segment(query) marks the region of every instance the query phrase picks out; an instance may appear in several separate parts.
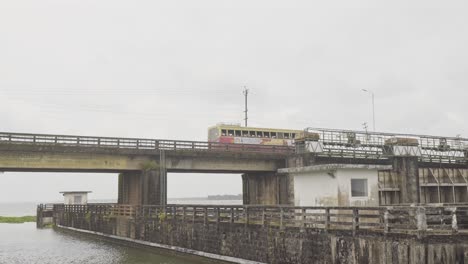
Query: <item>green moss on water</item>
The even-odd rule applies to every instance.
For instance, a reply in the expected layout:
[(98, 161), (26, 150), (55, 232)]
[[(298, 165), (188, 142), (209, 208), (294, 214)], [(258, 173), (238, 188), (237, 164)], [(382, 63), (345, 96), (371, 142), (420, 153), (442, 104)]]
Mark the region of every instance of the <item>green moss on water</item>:
[(14, 217), (10, 217), (0, 216), (0, 223), (19, 223), (32, 222), (36, 222), (36, 216), (28, 216)]

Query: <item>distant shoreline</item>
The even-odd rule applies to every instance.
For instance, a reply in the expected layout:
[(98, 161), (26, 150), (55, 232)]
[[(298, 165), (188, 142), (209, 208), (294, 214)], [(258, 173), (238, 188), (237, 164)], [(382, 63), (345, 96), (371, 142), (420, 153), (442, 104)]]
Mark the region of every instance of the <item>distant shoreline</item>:
[(237, 195), (209, 195), (206, 197), (195, 197), (177, 198), (168, 198), (168, 200), (242, 200), (243, 198), (241, 194)]
[(16, 224), (20, 224), (28, 222), (36, 222), (36, 216), (21, 216), (17, 217), (9, 216), (0, 216), (0, 223)]

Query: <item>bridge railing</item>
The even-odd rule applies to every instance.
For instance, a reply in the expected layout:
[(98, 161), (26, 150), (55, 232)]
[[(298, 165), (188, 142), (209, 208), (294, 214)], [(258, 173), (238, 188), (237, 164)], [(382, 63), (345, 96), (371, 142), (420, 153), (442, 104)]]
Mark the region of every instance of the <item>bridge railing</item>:
[(33, 134), (15, 133), (8, 133), (0, 132), (0, 143), (25, 144), (64, 146), (89, 147), (102, 148), (134, 149), (149, 150), (172, 150), (177, 151), (181, 150), (200, 151), (213, 151), (244, 152), (286, 153), (291, 153), (295, 150), (289, 146), (267, 145), (235, 144), (231, 144), (214, 142), (190, 141), (168, 140), (128, 138), (98, 137), (59, 135)]
[[(54, 205), (54, 210), (63, 215), (62, 223), (76, 222), (80, 219), (92, 216), (112, 218), (117, 217), (128, 217), (146, 225), (154, 226), (165, 221), (180, 221), (191, 224), (219, 224), (223, 223), (260, 226), (265, 227), (310, 229), (316, 230), (361, 232), (400, 233), (423, 235), (427, 233), (436, 234), (453, 234), (464, 230), (468, 231), (468, 206), (402, 206), (380, 207), (305, 207), (283, 206), (260, 206), (251, 205), (247, 206), (227, 205), (175, 205), (159, 206), (147, 205), (141, 206), (117, 204), (91, 204), (87, 205)], [(78, 219), (71, 221), (73, 215)]]
[(420, 149), (421, 153), (421, 160), (429, 162), (451, 163), (462, 162), (466, 162), (468, 150), (468, 139), (460, 137), (442, 137), (438, 136), (392, 133), (361, 131), (345, 130), (318, 128), (307, 128), (307, 131), (319, 134), (320, 140), (323, 144), (323, 148), (324, 152), (319, 155), (351, 157), (369, 157), (378, 158), (385, 157), (385, 151), (387, 141), (398, 137), (411, 138), (417, 141), (417, 145)]
[[(320, 134), (319, 142), (323, 145), (323, 149), (316, 155), (329, 157), (387, 159), (385, 141), (397, 136), (413, 137), (417, 139), (421, 154), (420, 158), (422, 161), (444, 163), (465, 163), (468, 158), (468, 139), (460, 138), (449, 138), (400, 134), (380, 133), (339, 130), (312, 129)], [(213, 142), (168, 140), (158, 139), (123, 138), (105, 137), (97, 137), (62, 135), (11, 133), (0, 132), (0, 143), (45, 145), (127, 149), (149, 150), (198, 151), (237, 152), (254, 152), (287, 154), (295, 152), (292, 146), (245, 144), (233, 144)]]

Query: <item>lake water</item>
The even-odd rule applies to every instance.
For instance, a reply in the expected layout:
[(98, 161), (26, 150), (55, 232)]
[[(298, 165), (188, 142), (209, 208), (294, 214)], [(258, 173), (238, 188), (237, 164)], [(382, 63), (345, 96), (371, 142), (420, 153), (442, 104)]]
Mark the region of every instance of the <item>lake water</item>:
[[(50, 229), (36, 229), (35, 223), (26, 223), (24, 224), (0, 224), (0, 264), (24, 264), (28, 263), (47, 264), (78, 263), (76, 264), (99, 264), (103, 263), (122, 264), (144, 264), (148, 263), (165, 264), (194, 264), (215, 263), (200, 257), (173, 254), (166, 251), (156, 250), (148, 250), (129, 247), (116, 244), (93, 237), (78, 234), (65, 231)], [(36, 211), (36, 203), (0, 204), (0, 215), (5, 216), (35, 215)], [(171, 203), (201, 204), (237, 204), (242, 203), (239, 201), (231, 201), (195, 200), (191, 201), (185, 200), (170, 200)]]
[(36, 229), (35, 223), (27, 223), (23, 224), (0, 224), (0, 264), (25, 264), (30, 263), (61, 264), (65, 263), (94, 264), (108, 263), (123, 264), (144, 264), (148, 263), (173, 264), (194, 264), (213, 263), (201, 258), (190, 256), (180, 256), (153, 250), (147, 250), (118, 245), (107, 241), (100, 240), (96, 238), (59, 230), (49, 229)]

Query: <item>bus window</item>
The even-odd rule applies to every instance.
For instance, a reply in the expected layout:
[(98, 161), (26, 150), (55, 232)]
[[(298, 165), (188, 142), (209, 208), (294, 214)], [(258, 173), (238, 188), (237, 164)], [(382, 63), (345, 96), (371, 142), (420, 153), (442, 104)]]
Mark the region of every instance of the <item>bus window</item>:
[(242, 135), (241, 131), (237, 130), (235, 132), (235, 136), (241, 136)]
[(249, 132), (247, 131), (242, 131), (243, 138), (244, 137), (248, 137), (249, 136)]
[(228, 130), (228, 136), (234, 136), (234, 130)]
[(224, 129), (223, 129), (221, 134), (222, 136), (226, 136), (227, 135), (227, 131)]
[(250, 131), (250, 135), (251, 137), (255, 137), (256, 135), (255, 131)]
[(294, 140), (295, 137), (295, 133), (292, 133), (292, 137)]
[(276, 132), (271, 132), (271, 138), (276, 138), (277, 137)]
[(263, 132), (265, 138), (270, 138), (270, 132)]
[(283, 139), (284, 138), (284, 134), (282, 132), (278, 132), (278, 137), (279, 139)]
[(263, 137), (263, 133), (259, 131), (257, 131), (256, 136), (259, 137)]
[(285, 139), (289, 139), (290, 137), (289, 138), (289, 133), (284, 133), (284, 137)]

